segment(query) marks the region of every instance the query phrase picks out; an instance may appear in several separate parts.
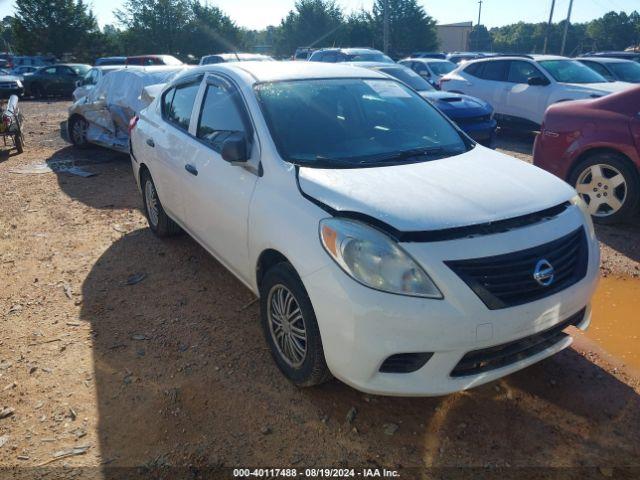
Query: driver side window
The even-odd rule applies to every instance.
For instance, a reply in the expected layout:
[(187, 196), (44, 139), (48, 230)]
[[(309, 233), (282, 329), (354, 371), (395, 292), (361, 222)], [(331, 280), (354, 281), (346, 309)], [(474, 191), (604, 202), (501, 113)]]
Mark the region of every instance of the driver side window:
[(221, 153), (223, 142), (231, 135), (238, 132), (245, 132), (245, 124), (243, 118), (240, 96), (236, 89), (219, 84), (208, 84), (206, 90), (203, 101), (197, 128), (196, 136), (201, 140), (213, 148), (216, 152)]
[(523, 61), (511, 61), (507, 81), (513, 83), (524, 84), (528, 83), (528, 80), (533, 77), (540, 77), (545, 78), (543, 74), (531, 63)]

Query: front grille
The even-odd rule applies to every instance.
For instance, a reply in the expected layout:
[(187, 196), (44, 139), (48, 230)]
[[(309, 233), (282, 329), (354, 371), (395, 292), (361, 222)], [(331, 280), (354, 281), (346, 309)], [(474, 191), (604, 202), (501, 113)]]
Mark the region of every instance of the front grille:
[(539, 353), (552, 346), (568, 336), (563, 330), (569, 326), (575, 326), (580, 324), (584, 318), (585, 308), (559, 324), (545, 331), (508, 343), (484, 349), (468, 352), (458, 363), (450, 375), (455, 378), (469, 375), (475, 375), (510, 365)]
[[(569, 287), (585, 277), (587, 269), (588, 247), (584, 230), (582, 226), (571, 233), (547, 244), (513, 253), (489, 257), (445, 262), (478, 296), (490, 310), (506, 308), (531, 302), (551, 295)], [(554, 275), (553, 281), (546, 287), (534, 278), (534, 272), (540, 260), (545, 260), (553, 267)]]
[(408, 353), (396, 354), (389, 357), (384, 361), (379, 370), (380, 372), (387, 373), (410, 373), (418, 370), (424, 366), (433, 355), (431, 352), (423, 352), (421, 353)]
[(13, 89), (17, 88), (17, 83), (15, 82), (0, 82), (0, 89)]

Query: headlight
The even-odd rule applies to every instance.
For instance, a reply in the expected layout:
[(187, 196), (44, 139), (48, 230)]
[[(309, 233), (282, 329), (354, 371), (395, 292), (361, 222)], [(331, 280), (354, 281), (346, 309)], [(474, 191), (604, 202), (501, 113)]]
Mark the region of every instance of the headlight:
[(356, 221), (336, 218), (329, 218), (320, 221), (320, 236), (323, 247), (342, 269), (355, 280), (368, 287), (390, 293), (427, 298), (443, 298), (442, 294), (424, 270), (390, 238), (378, 230)]
[(585, 218), (585, 222), (587, 225), (588, 232), (590, 237), (593, 238), (595, 237), (595, 232), (592, 218), (587, 205), (578, 193), (570, 200), (570, 203), (574, 205), (579, 207), (583, 214)]
[(16, 83), (17, 87), (22, 88), (23, 86), (22, 82), (19, 80), (17, 80)]

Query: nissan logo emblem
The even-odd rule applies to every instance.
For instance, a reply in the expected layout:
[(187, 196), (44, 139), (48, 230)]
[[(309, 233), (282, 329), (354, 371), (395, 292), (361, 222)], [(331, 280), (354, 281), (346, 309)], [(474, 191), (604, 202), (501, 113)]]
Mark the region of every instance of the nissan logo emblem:
[(555, 274), (554, 268), (547, 259), (540, 259), (537, 263), (533, 272), (533, 277), (538, 284), (544, 287), (546, 287), (552, 284), (554, 280)]

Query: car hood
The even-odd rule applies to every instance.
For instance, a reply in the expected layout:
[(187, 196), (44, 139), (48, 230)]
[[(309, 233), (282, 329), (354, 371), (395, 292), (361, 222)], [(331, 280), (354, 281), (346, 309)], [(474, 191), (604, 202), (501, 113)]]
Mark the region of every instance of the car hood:
[(299, 168), (299, 184), (303, 193), (337, 211), (361, 213), (385, 223), (400, 231), (438, 230), (479, 224), (512, 218), (550, 208), (571, 199), (575, 192), (569, 185), (550, 174), (527, 163), (477, 145), (468, 152), (452, 157), (419, 163), (391, 166), (348, 169), (324, 169), (305, 167)]
[(605, 93), (613, 93), (623, 91), (635, 86), (635, 84), (628, 83), (624, 82), (617, 81), (613, 82), (595, 83), (585, 84), (569, 83), (565, 83), (565, 85), (569, 86), (578, 91), (582, 91), (593, 92), (594, 94)]
[(439, 91), (424, 91), (419, 94), (436, 106), (444, 113), (453, 118), (475, 117), (492, 113), (492, 107), (487, 103), (480, 99), (462, 94)]

